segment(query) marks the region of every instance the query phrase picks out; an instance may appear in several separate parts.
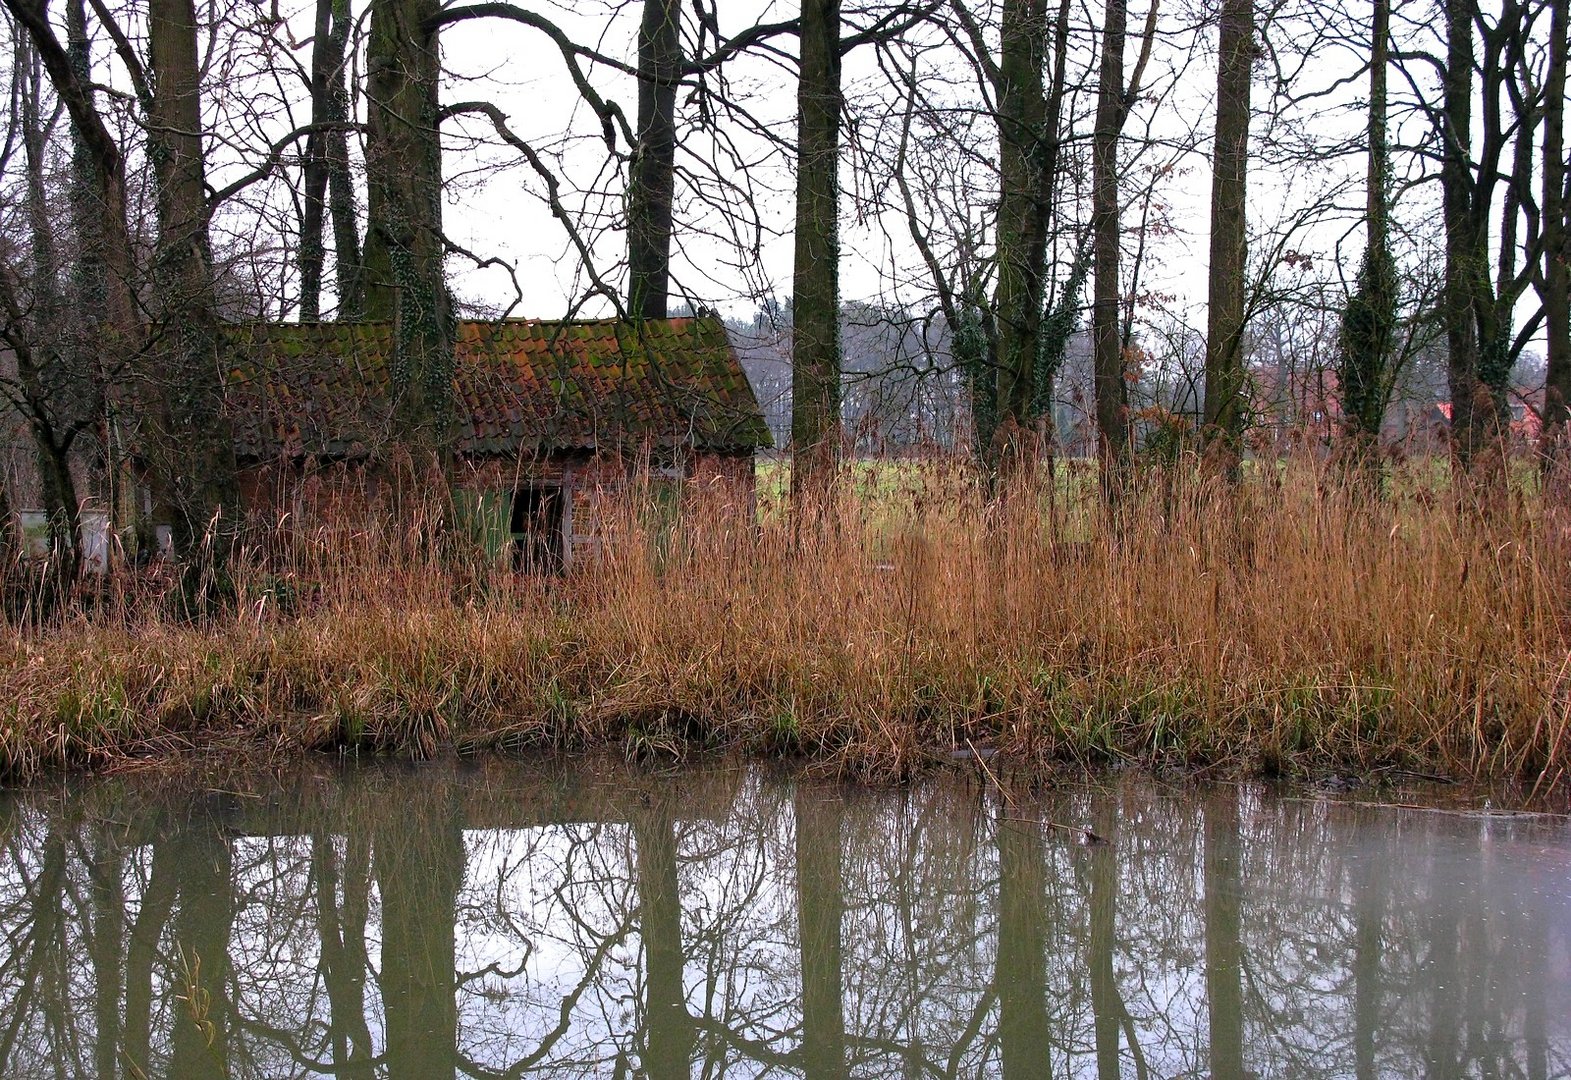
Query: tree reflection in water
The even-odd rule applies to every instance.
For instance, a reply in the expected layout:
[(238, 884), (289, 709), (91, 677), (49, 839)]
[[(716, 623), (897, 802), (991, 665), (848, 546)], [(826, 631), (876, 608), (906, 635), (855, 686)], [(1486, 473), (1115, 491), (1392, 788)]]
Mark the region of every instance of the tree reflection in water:
[[(194, 797), (153, 781), (116, 780), (0, 798), (0, 1076), (674, 1077), (1267, 1076), (1556, 1076), (1570, 1073), (1571, 907), (1571, 839), (1560, 821), (1483, 819), (1278, 798), (1246, 788), (1176, 798), (1131, 781), (1101, 792), (1007, 801), (956, 777), (891, 792), (854, 791), (734, 769), (659, 774), (497, 763), (303, 775), (273, 790)], [(1113, 844), (1081, 849), (1050, 822), (1090, 823)]]

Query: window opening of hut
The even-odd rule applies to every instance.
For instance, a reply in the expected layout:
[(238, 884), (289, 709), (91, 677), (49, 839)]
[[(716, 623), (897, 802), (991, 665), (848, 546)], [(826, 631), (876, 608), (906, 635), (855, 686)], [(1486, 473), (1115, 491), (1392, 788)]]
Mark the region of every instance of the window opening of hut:
[(511, 521), (515, 567), (527, 571), (554, 571), (562, 566), (562, 526), (563, 504), (561, 488), (552, 486), (529, 486), (514, 492)]

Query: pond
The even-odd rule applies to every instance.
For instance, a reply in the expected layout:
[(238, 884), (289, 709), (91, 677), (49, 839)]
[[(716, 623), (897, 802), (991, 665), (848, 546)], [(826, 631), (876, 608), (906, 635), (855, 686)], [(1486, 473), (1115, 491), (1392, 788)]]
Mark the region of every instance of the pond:
[(9, 1077), (749, 1077), (1569, 1076), (1571, 1071), (1571, 833), (1564, 818), (1391, 807), (1256, 787), (1167, 788), (1149, 779), (1115, 779), (1070, 791), (1008, 795), (963, 772), (900, 789), (858, 790), (731, 764), (666, 774), (603, 764), (488, 762), (302, 770), (241, 791), (214, 790), (187, 775), (128, 776), (0, 795), (0, 1074)]

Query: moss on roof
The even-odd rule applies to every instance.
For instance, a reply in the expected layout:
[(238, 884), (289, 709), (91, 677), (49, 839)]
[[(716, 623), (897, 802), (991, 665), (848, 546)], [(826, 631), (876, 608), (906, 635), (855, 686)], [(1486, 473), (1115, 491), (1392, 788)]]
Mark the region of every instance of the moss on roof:
[[(747, 453), (771, 442), (755, 397), (722, 325), (715, 317), (634, 322), (618, 320), (560, 322), (528, 320), (460, 323), (457, 328), (454, 383), (459, 423), (454, 450), (469, 457), (504, 456), (555, 450), (628, 449), (645, 445)], [(230, 327), (233, 360), (230, 403), (240, 459), (265, 460), (281, 456), (356, 457), (387, 450), (392, 442), (390, 364), (394, 328), (386, 322), (330, 324), (247, 324)]]

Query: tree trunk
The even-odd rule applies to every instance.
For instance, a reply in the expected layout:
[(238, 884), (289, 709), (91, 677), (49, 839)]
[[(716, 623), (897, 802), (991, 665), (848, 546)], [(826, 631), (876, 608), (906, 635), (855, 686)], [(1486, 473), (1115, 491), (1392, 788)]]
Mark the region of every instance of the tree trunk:
[(1210, 1076), (1216, 1080), (1242, 1080), (1246, 1075), (1243, 1063), (1244, 1033), (1243, 1029), (1242, 958), (1240, 931), (1239, 832), (1237, 794), (1229, 791), (1209, 800), (1204, 809), (1204, 952), (1208, 1021)]
[(1120, 1021), (1125, 1008), (1118, 990), (1114, 958), (1118, 949), (1116, 919), (1118, 896), (1118, 861), (1116, 848), (1104, 846), (1090, 852), (1089, 941), (1088, 971), (1091, 994), (1098, 1080), (1120, 1080), (1122, 1073), (1120, 1057), (1121, 1043)]
[(374, 873), (381, 900), (381, 951), (379, 977), (384, 1014), (384, 1070), (389, 1080), (425, 1080), (456, 1075), (458, 1060), (458, 1017), (455, 980), (456, 906), (464, 877), (463, 807), (452, 784), (444, 779), (411, 801), (403, 817), (390, 818), (375, 838)]
[(30, 335), (38, 345), (17, 343), (14, 348), (19, 387), (26, 401), (54, 567), (61, 580), (74, 581), (80, 569), (80, 502), (70, 465), (69, 448), (74, 441), (79, 412), (86, 407), (88, 394), (69, 368), (59, 289), (56, 244), (46, 190), (45, 167), (49, 137), (42, 115), (43, 73), (38, 54), (21, 28), (16, 28), (13, 52), (25, 169), (24, 206), (31, 242), (30, 309), (21, 317), (34, 328)]
[[(339, 319), (353, 317), (358, 310), (359, 239), (349, 169), (347, 135), (343, 130), (315, 131), (308, 139), (303, 172), (303, 204), (298, 260), (300, 279), (300, 317), (303, 322), (315, 322), (321, 317), (321, 297), (326, 257), (325, 222), (330, 213), (333, 223)], [(345, 61), (350, 21), (347, 0), (317, 0), (311, 70), (311, 123), (316, 124), (342, 124), (348, 121)]]
[[(334, 234), (336, 279), (338, 296), (338, 317), (340, 321), (358, 319), (363, 311), (363, 259), (357, 214), (355, 189), (351, 169), (348, 134), (345, 129), (327, 132), (328, 208)], [(325, 119), (333, 123), (346, 123), (351, 120), (346, 75), (348, 44), (352, 23), (349, 0), (333, 0), (332, 53), (335, 63), (329, 80), (328, 109)]]
[[(119, 266), (117, 273), (129, 273), (129, 267), (111, 254), (115, 245), (127, 246), (123, 218), (108, 190), (114, 183), (107, 163), (97, 160), (93, 143), (74, 114), (71, 119), (72, 160), (69, 187), (70, 230), (76, 245), (67, 285), (67, 298), (77, 315), (73, 334), (64, 343), (71, 353), (70, 363), (79, 378), (91, 380), (94, 416), (102, 457), (105, 505), (110, 533), (121, 537), (138, 518), (142, 506), (127, 454), (127, 426), (121, 412), (135, 416), (134, 389), (126, 387), (123, 353), (113, 344), (133, 342), (138, 331), (130, 322), (130, 280), (109, 281), (110, 266)], [(97, 109), (92, 84), (91, 44), (87, 29), (85, 0), (68, 0), (66, 10), (66, 63), (77, 84), (84, 89), (88, 110)]]
[(1448, 48), (1447, 66), (1443, 79), (1443, 103), (1446, 120), (1441, 173), (1445, 238), (1446, 242), (1444, 304), (1448, 349), (1448, 381), (1452, 407), (1451, 438), (1454, 460), (1464, 468), (1471, 462), (1478, 440), (1476, 408), (1478, 393), (1479, 345), (1473, 295), (1474, 255), (1476, 248), (1470, 167), (1473, 78), (1473, 0), (1446, 0), (1445, 11)]
[(147, 444), (157, 493), (168, 516), (175, 548), (199, 574), (223, 571), (238, 520), (238, 493), (233, 441), (223, 407), (226, 374), (217, 317), (208, 228), (196, 16), (193, 0), (149, 0), (148, 35), (153, 87), (149, 120), (149, 153), (157, 179), (158, 240), (154, 288), (163, 339), (155, 375), (162, 400)]
[[(82, 370), (90, 371), (102, 390), (119, 377), (141, 373), (126, 371), (124, 358), (138, 356), (142, 332), (134, 312), (132, 246), (126, 220), (126, 187), (123, 155), (97, 109), (91, 79), (86, 23), (82, 0), (71, 0), (66, 11), (68, 46), (62, 46), (40, 0), (2, 0), (12, 15), (27, 31), (42, 64), (71, 121), (73, 141), (72, 210), (78, 253), (74, 274), (75, 302), (88, 323), (78, 345), (86, 359)], [(122, 396), (133, 399), (144, 393), (144, 382), (133, 380), (136, 385)], [(106, 449), (112, 450), (109, 468), (113, 472), (112, 440), (106, 438)]]
[(1000, 1075), (1006, 1080), (1051, 1077), (1051, 1047), (1046, 984), (1047, 969), (1046, 858), (1040, 826), (1033, 813), (1017, 821), (1004, 820), (1002, 805), (996, 826), (999, 882), (994, 982), (999, 996), (998, 1035), (1001, 1062)]
[(685, 1080), (692, 1075), (692, 1055), (696, 1041), (693, 1023), (688, 1011), (684, 983), (684, 958), (681, 920), (682, 912), (678, 866), (678, 841), (671, 799), (657, 795), (647, 811), (636, 816), (632, 824), (636, 849), (639, 904), (639, 931), (644, 953), (644, 1045), (639, 1060), (646, 1080)]
[(1245, 327), (1246, 219), (1246, 192), (1254, 22), (1253, 0), (1224, 0), (1221, 9), (1216, 129), (1214, 142), (1204, 408), (1205, 434), (1208, 444), (1219, 446), (1232, 474), (1239, 455), (1245, 407), (1243, 340)]
[(674, 170), (676, 144), (675, 107), (677, 88), (682, 72), (679, 0), (646, 0), (638, 42), (638, 143), (635, 149), (629, 195), (629, 310), (635, 318), (663, 319), (667, 316), (669, 300), (669, 266), (673, 225)]
[(169, 1075), (196, 1080), (225, 1080), (230, 1074), (229, 1040), (234, 1019), (229, 999), (231, 967), (230, 948), (236, 911), (233, 852), (216, 819), (182, 827), (176, 842), (181, 877), (179, 903), (173, 922), (175, 970), (167, 974), (176, 994), (185, 999), (174, 1002)]
[(452, 392), (454, 332), (450, 298), (444, 278), (438, 93), (440, 70), (437, 32), (426, 29), (440, 12), (438, 0), (373, 0), (367, 61), (368, 133), (366, 147), (368, 222), (363, 263), (364, 316), (391, 321), (395, 324), (392, 375), (395, 417), (399, 433), (418, 465), (445, 464), (456, 419)]
[(1118, 489), (1129, 454), (1128, 393), (1120, 329), (1120, 240), (1118, 143), (1127, 110), (1123, 68), (1127, 17), (1127, 0), (1107, 0), (1100, 64), (1099, 93), (1092, 152), (1092, 221), (1094, 272), (1092, 328), (1095, 407), (1098, 432), (1098, 452), (1104, 493), (1111, 497)]
[(796, 881), (802, 990), (802, 1075), (813, 1080), (843, 1080), (848, 1074), (843, 1002), (843, 962), (842, 923), (844, 912), (844, 892), (841, 876), (843, 802), (833, 793), (811, 791), (798, 785), (794, 796)]
[(1545, 286), (1543, 298), (1547, 325), (1548, 365), (1543, 432), (1547, 463), (1562, 465), (1567, 446), (1567, 424), (1571, 417), (1571, 303), (1568, 303), (1568, 286), (1571, 282), (1571, 250), (1567, 244), (1566, 160), (1564, 138), (1564, 119), (1568, 56), (1568, 0), (1552, 0), (1549, 73), (1545, 84), (1545, 139), (1543, 151), (1543, 219), (1542, 234), (1545, 251)]
[[(369, 892), (370, 867), (368, 843), (363, 836), (346, 836), (346, 856), (342, 874), (333, 838), (320, 826), (312, 832), (311, 875), (315, 895), (319, 951), (318, 967), (329, 1003), (335, 1075), (350, 1080), (371, 1080), (373, 1048), (366, 1017), (365, 998), (364, 927), (353, 915), (360, 907), (356, 900)], [(340, 881), (345, 902), (339, 903)]]
[(1036, 396), (1035, 376), (1041, 344), (1048, 210), (1042, 203), (1047, 104), (1043, 81), (1046, 11), (1045, 0), (1004, 0), (1001, 16), (1000, 60), (997, 81), (1000, 190), (996, 244), (998, 281), (995, 298), (998, 341), (997, 366), (999, 427), (997, 461), (1011, 468), (1035, 449), (1026, 445)]
[(801, 11), (801, 53), (798, 95), (798, 168), (794, 266), (792, 414), (792, 495), (822, 488), (834, 472), (840, 444), (841, 370), (838, 273), (839, 252), (838, 187), (839, 120), (842, 105), (839, 0), (803, 0)]
[(1343, 313), (1338, 374), (1343, 433), (1348, 446), (1354, 475), (1378, 487), (1379, 476), (1376, 452), (1388, 394), (1388, 377), (1395, 340), (1398, 296), (1396, 270), (1389, 243), (1389, 160), (1387, 148), (1387, 78), (1390, 8), (1389, 0), (1374, 0), (1371, 36), (1370, 100), (1368, 116), (1367, 241), (1354, 292)]
[(1077, 242), (1070, 270), (1055, 300), (1048, 305), (1049, 285), (1045, 276), (1048, 240), (1057, 206), (1057, 194), (1061, 179), (1059, 165), (1064, 142), (1060, 135), (1066, 90), (1070, 0), (1060, 0), (1053, 28), (1053, 52), (1048, 61), (1051, 76), (1045, 96), (1039, 151), (1040, 207), (1043, 235), (1043, 319), (1040, 326), (1029, 416), (1050, 452), (1056, 431), (1054, 408), (1056, 380), (1080, 318), (1080, 300), (1089, 266), (1089, 248)]
[[(300, 281), (299, 316), (302, 323), (314, 323), (320, 320), (323, 272), (325, 263), (324, 227), (328, 179), (327, 152), (325, 133), (317, 130), (308, 137), (302, 173), (303, 186), (300, 236), (297, 251), (297, 262)], [(324, 122), (329, 91), (332, 10), (333, 0), (317, 0), (311, 62), (311, 120), (313, 124)]]
[(43, 73), (37, 52), (19, 28), (15, 33), (14, 59), (21, 117), (21, 134), (26, 170), (25, 201), (32, 246), (31, 263), (32, 316), (36, 323), (49, 330), (55, 329), (59, 312), (58, 263), (55, 238), (46, 191), (45, 167), (50, 131), (46, 130), (42, 114)]

